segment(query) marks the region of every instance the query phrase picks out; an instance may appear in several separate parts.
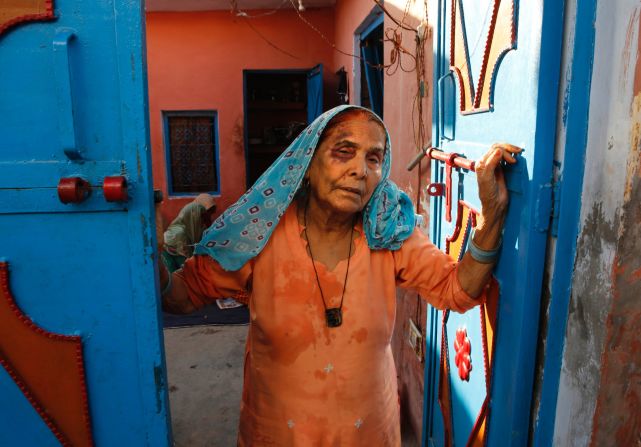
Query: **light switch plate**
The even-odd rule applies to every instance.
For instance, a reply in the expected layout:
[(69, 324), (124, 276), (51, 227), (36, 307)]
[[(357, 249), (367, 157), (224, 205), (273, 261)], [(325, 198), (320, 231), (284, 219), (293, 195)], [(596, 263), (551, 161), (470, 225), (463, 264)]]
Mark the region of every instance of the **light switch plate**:
[(417, 357), (418, 361), (422, 363), (424, 359), (423, 344), (423, 337), (420, 330), (416, 325), (411, 318), (409, 319), (408, 342)]

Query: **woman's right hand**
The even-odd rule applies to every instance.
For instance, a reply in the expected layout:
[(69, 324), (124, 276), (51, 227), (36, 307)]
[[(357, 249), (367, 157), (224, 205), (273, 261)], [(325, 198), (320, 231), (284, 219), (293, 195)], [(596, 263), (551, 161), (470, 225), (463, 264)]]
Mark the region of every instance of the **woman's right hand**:
[(160, 286), (162, 307), (165, 311), (176, 314), (187, 314), (195, 311), (196, 309), (188, 298), (187, 289), (180, 276), (174, 275), (169, 272), (162, 258), (162, 253), (164, 249), (164, 221), (158, 207), (156, 207), (155, 220), (156, 218), (156, 230), (158, 257), (158, 262)]

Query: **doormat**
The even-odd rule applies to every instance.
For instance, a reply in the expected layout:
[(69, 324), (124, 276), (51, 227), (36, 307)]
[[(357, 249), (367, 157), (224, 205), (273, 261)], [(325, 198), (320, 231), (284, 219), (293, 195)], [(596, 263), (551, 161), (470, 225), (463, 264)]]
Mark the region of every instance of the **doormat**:
[(225, 299), (206, 306), (195, 312), (189, 314), (179, 315), (163, 312), (163, 328), (174, 328), (195, 326), (208, 325), (245, 325), (249, 323), (249, 311), (247, 305), (235, 305), (230, 302), (230, 299)]

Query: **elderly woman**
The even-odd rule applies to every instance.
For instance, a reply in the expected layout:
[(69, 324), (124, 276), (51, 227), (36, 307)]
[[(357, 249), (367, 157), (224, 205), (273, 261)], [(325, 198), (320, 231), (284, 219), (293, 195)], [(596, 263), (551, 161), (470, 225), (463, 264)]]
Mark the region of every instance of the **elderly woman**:
[(415, 289), (430, 305), (462, 312), (479, 304), (491, 274), (494, 249), (498, 246), (508, 198), (499, 161), (515, 162), (512, 153), (519, 149), (508, 145), (495, 145), (476, 165), (483, 216), (474, 238), (476, 259), (468, 253), (458, 265), (436, 248), (416, 226), (412, 203), (389, 179), (391, 152), (388, 134), (381, 120), (365, 108), (341, 106), (324, 113), (305, 130), (240, 200), (216, 220), (183, 268), (170, 276), (161, 270), (164, 307), (173, 312), (189, 312), (219, 298), (245, 291), (251, 317), (246, 351), (238, 446), (401, 446), (396, 373), (390, 344), (395, 318), (396, 286)]

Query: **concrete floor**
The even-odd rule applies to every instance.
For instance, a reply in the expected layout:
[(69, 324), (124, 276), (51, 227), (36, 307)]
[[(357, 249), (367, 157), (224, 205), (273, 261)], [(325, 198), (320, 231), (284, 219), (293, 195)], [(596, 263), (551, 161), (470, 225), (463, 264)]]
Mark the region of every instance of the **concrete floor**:
[[(170, 405), (174, 443), (174, 447), (232, 447), (236, 445), (242, 384), (245, 340), (247, 335), (248, 326), (202, 326), (164, 330), (168, 376)], [(420, 444), (403, 429), (403, 447), (414, 447)]]
[(242, 385), (244, 350), (248, 326), (202, 326), (164, 330), (168, 377), (170, 406), (175, 447), (234, 447), (236, 443)]

